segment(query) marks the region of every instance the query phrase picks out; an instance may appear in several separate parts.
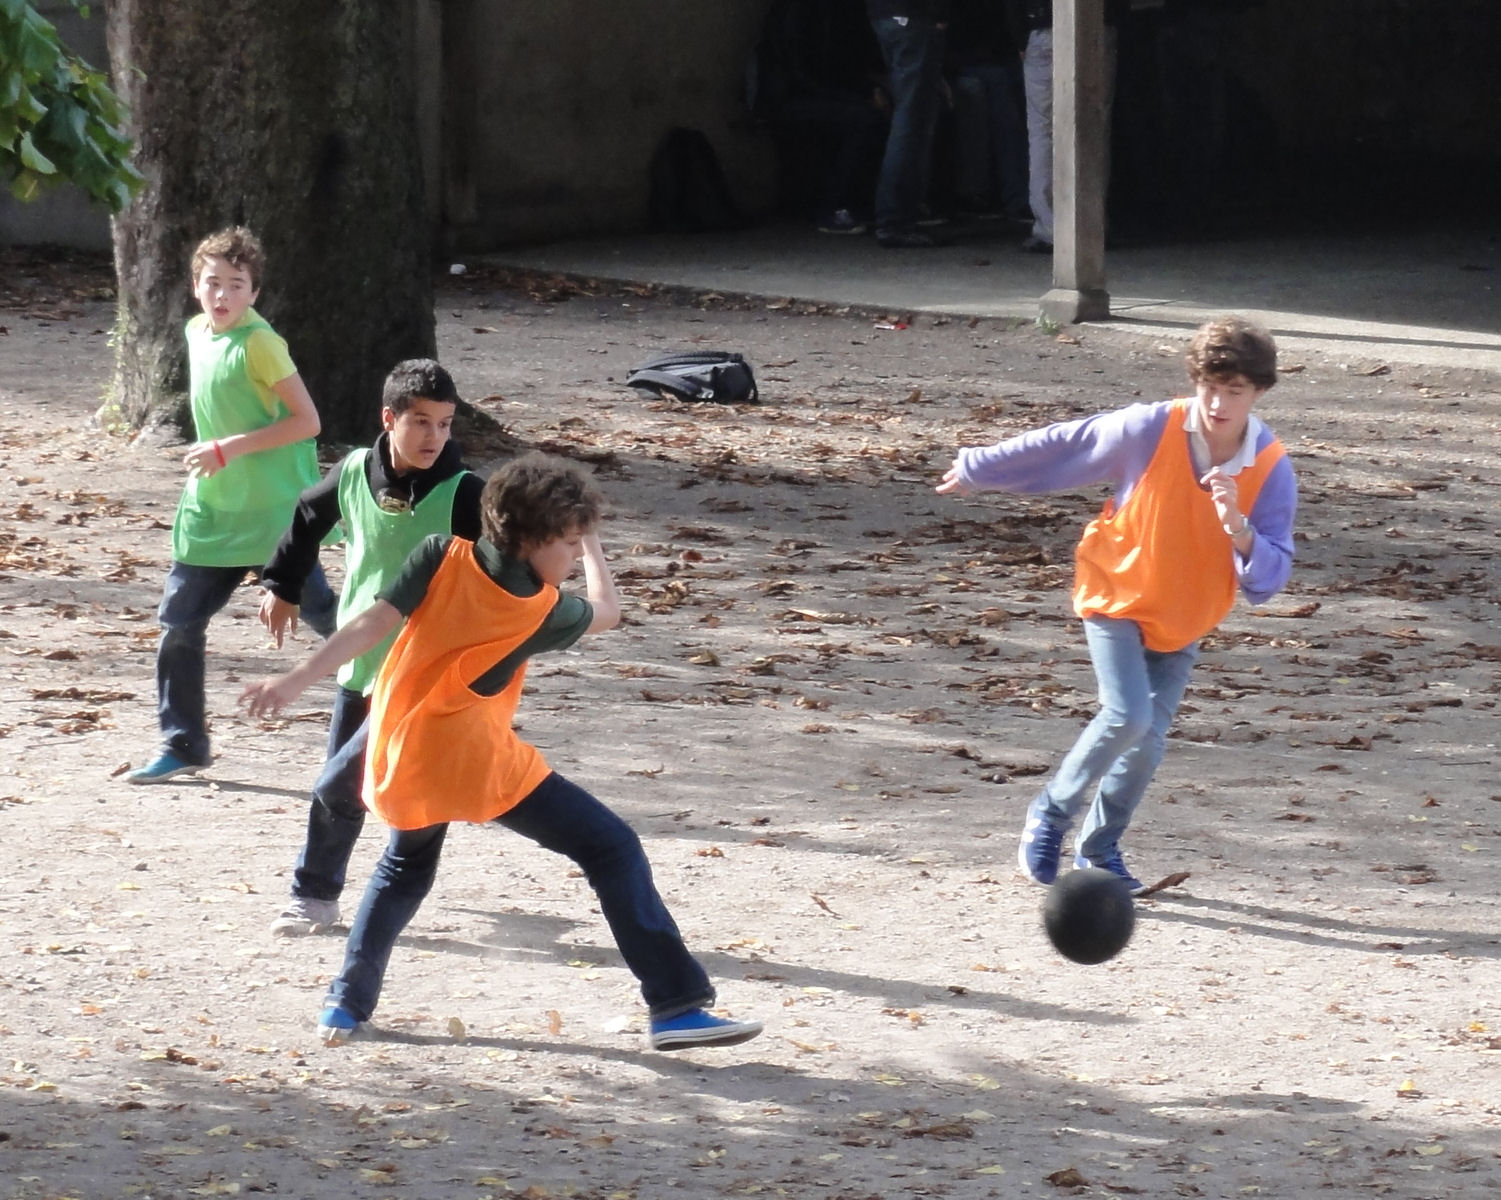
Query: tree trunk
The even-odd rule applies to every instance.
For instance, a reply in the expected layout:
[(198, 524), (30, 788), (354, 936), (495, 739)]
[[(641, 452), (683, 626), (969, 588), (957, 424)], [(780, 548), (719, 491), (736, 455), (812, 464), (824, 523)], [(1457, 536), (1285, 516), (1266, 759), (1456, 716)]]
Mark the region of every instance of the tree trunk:
[(225, 0), (209, 6), (193, 0), (116, 0), (107, 7), (111, 62), (147, 186), (113, 224), (119, 295), (114, 403), (119, 421), (137, 429), (165, 408), (184, 422), (186, 380), (182, 324), (193, 312), (188, 260), (196, 241), (219, 228), (242, 223), (260, 236), (269, 263), (257, 307), (283, 337), (318, 406), (325, 440), (366, 441), (378, 426), (381, 383), (394, 362), (435, 352), (429, 233), (417, 138), (412, 0)]

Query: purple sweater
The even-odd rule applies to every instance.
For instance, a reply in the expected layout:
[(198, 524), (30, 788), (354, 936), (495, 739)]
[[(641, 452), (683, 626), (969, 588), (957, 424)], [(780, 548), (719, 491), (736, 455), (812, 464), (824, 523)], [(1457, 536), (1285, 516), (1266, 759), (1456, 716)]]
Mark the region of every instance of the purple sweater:
[[(1162, 435), (1173, 402), (1138, 404), (1114, 411), (1039, 428), (987, 447), (961, 448), (956, 461), (962, 483), (974, 489), (1037, 493), (1100, 484), (1113, 485), (1116, 510), (1126, 503), (1152, 459)], [(1290, 575), (1293, 553), (1292, 529), (1297, 502), (1296, 479), (1289, 459), (1285, 455), (1268, 474), (1249, 513), (1244, 514), (1254, 530), (1250, 553), (1234, 552), (1236, 575), (1241, 592), (1253, 604), (1263, 603), (1284, 587)], [(1269, 429), (1262, 425), (1254, 448), (1258, 453), (1276, 439)]]

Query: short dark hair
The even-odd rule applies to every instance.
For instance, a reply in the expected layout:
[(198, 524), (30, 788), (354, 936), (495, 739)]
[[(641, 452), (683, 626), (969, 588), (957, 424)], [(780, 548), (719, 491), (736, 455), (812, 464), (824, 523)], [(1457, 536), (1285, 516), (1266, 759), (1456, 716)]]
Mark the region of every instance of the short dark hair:
[(1259, 389), (1268, 389), (1277, 382), (1275, 342), (1264, 328), (1238, 316), (1226, 316), (1207, 323), (1197, 330), (1190, 344), (1185, 360), (1190, 378), (1196, 383), (1204, 379), (1221, 380), (1234, 375), (1242, 376)]
[(591, 475), (571, 460), (532, 450), (504, 464), (487, 480), (481, 496), (481, 518), (484, 537), (505, 552), (516, 556), (523, 548), (579, 532), (589, 532), (598, 524), (603, 499)]
[(459, 404), (460, 398), (449, 372), (433, 359), (420, 358), (400, 361), (389, 372), (383, 385), (382, 406), (397, 414), (407, 410), (416, 399), (428, 399), (442, 403)]
[(259, 239), (245, 227), (235, 226), (211, 234), (199, 243), (192, 254), (190, 267), (195, 287), (208, 257), (223, 258), (249, 275), (252, 289), (259, 290), (265, 271), (265, 254)]

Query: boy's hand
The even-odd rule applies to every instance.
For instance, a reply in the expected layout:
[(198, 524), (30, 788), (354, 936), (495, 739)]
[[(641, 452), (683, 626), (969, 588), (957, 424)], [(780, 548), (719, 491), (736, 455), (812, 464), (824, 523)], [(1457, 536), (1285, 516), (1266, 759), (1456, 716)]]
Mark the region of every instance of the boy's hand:
[(239, 703), (251, 716), (260, 717), (275, 714), (302, 694), (303, 689), (287, 674), (276, 678), (247, 686), (239, 697)]
[(298, 627), (300, 607), (288, 603), (268, 590), (264, 592), (259, 611), (259, 619), (269, 632), (277, 649), (282, 647), (284, 634), (289, 628), (294, 634)]
[(936, 486), (935, 491), (941, 494), (967, 495), (973, 490), (963, 482), (957, 463), (945, 472), (940, 484)]
[(1208, 487), (1220, 521), (1226, 533), (1236, 536), (1245, 529), (1247, 522), (1238, 505), (1238, 485), (1235, 477), (1221, 473), (1220, 468), (1212, 468), (1200, 481)]
[(228, 456), (224, 451), (222, 442), (215, 440), (194, 443), (184, 454), (183, 463), (190, 475), (202, 478), (209, 478), (228, 465)]

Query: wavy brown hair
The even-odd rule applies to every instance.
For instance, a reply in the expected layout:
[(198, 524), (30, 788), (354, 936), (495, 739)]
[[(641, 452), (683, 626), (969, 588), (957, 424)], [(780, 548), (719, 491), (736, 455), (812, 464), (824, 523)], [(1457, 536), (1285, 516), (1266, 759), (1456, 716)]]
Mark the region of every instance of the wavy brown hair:
[(1185, 360), (1190, 379), (1197, 384), (1202, 379), (1222, 380), (1234, 375), (1241, 375), (1256, 387), (1266, 390), (1276, 384), (1276, 347), (1271, 335), (1262, 327), (1241, 317), (1229, 316), (1214, 320), (1200, 327), (1193, 336)]
[(484, 536), (507, 554), (518, 555), (523, 548), (581, 532), (591, 532), (599, 522), (603, 499), (591, 475), (571, 460), (533, 450), (505, 464), (488, 479), (481, 495), (481, 519)]
[(252, 289), (259, 290), (265, 269), (265, 254), (259, 239), (247, 228), (236, 226), (212, 234), (202, 240), (193, 251), (191, 262), (192, 279), (195, 287), (208, 257), (221, 257), (249, 275)]

